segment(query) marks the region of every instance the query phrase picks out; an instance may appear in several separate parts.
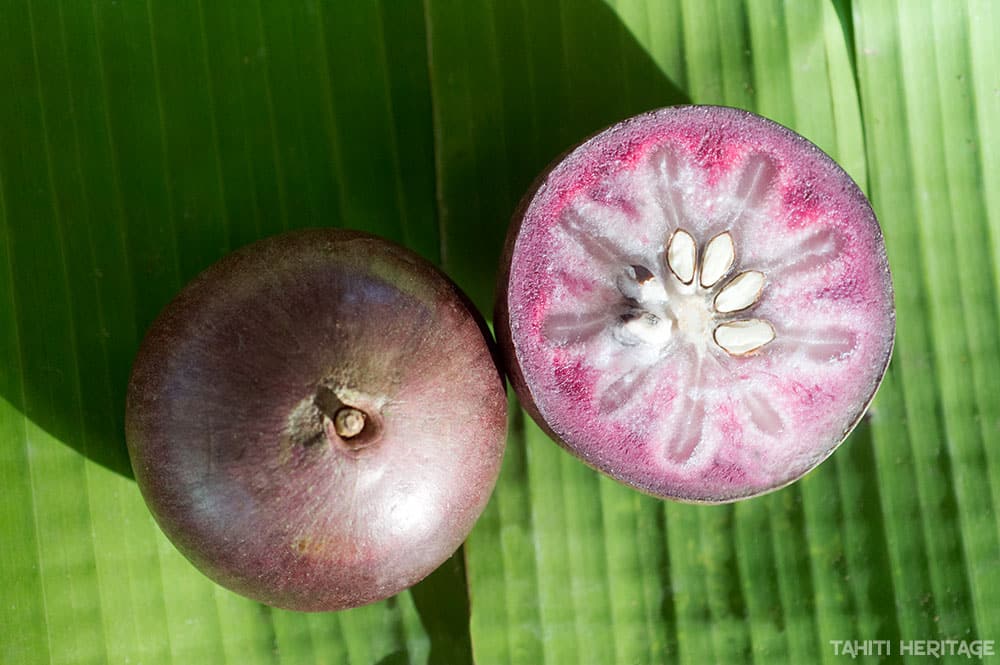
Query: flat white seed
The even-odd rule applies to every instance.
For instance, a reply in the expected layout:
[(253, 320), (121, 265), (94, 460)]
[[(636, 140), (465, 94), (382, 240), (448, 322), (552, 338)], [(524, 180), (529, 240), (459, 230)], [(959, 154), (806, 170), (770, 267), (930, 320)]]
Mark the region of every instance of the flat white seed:
[(760, 297), (764, 284), (765, 278), (764, 274), (758, 271), (746, 271), (738, 275), (728, 282), (717, 295), (715, 299), (715, 310), (722, 313), (734, 312), (745, 309), (757, 302)]
[(728, 322), (717, 326), (713, 335), (716, 343), (723, 349), (732, 355), (740, 356), (748, 354), (762, 347), (772, 341), (775, 337), (775, 331), (768, 321), (757, 319)]
[(729, 271), (735, 261), (735, 247), (733, 239), (730, 233), (726, 231), (717, 235), (710, 240), (704, 251), (700, 281), (701, 285), (706, 288), (713, 286)]
[(683, 229), (677, 229), (671, 236), (668, 242), (667, 253), (667, 263), (672, 273), (684, 284), (689, 284), (693, 281), (696, 267), (696, 244), (692, 235)]

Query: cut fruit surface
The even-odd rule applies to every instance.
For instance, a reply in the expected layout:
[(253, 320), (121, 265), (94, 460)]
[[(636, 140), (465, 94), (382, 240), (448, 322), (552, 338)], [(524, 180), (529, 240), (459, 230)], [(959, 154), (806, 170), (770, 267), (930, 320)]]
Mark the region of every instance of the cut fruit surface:
[(652, 495), (702, 502), (730, 501), (760, 494), (794, 481), (828, 456), (858, 422), (877, 389), (892, 353), (895, 325), (892, 288), (881, 230), (867, 200), (847, 174), (811, 142), (772, 121), (735, 108), (694, 106), (663, 109), (623, 121), (581, 144), (540, 178), (521, 204), (511, 226), (497, 301), (496, 328), (512, 382), (523, 405), (556, 440), (592, 466)]

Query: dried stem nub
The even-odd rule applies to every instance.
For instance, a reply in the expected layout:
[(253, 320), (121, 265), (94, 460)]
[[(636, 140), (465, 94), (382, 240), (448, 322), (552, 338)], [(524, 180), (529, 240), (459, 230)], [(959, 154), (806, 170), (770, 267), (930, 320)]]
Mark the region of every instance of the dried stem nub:
[(336, 412), (333, 420), (335, 430), (339, 436), (345, 439), (350, 439), (360, 434), (364, 430), (366, 419), (365, 413), (353, 407), (345, 406)]
[(368, 417), (366, 413), (360, 409), (344, 403), (332, 389), (322, 385), (317, 392), (314, 402), (319, 411), (328, 421), (336, 435), (345, 441), (354, 439), (366, 431)]

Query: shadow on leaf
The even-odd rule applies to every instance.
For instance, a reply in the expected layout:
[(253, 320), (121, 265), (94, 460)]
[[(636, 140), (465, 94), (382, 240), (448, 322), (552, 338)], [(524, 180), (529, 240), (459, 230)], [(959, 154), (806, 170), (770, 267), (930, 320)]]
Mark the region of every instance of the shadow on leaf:
[[(493, 283), (508, 221), (521, 195), (546, 164), (581, 140), (617, 120), (646, 110), (691, 101), (664, 74), (605, 2), (596, 1), (471, 4), (383, 0), (378, 2), (283, 5), (262, 4), (260, 22), (233, 3), (206, 3), (196, 16), (135, 3), (67, 4), (58, 16), (39, 6), (35, 20), (38, 31), (72, 28), (34, 56), (10, 61), (12, 97), (19, 102), (0, 130), (0, 275), (12, 275), (8, 286), (0, 285), (0, 395), (57, 439), (94, 463), (131, 478), (123, 430), (125, 398), (132, 359), (147, 327), (185, 282), (233, 248), (289, 228), (332, 225), (362, 228), (396, 239), (439, 262), (485, 312), (492, 308)], [(468, 589), (461, 552), (411, 591), (431, 643), (430, 662), (472, 663)], [(208, 40), (192, 40), (184, 26), (202, 24)], [(384, 662), (403, 662), (406, 657), (395, 651)]]

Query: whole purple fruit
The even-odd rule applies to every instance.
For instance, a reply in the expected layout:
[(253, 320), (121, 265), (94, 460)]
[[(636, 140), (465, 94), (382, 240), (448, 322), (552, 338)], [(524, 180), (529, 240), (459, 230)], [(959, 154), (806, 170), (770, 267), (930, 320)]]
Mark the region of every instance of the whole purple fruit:
[(165, 308), (144, 339), (133, 368), (126, 405), (126, 438), (138, 486), (158, 523), (177, 548), (201, 571), (226, 588), (270, 605), (303, 611), (338, 610), (386, 598), (420, 581), (458, 548), (485, 506), (499, 473), (506, 432), (506, 394), (482, 320), (453, 283), (426, 261), (406, 249), (362, 232), (329, 229), (291, 232), (240, 249), (204, 271)]

